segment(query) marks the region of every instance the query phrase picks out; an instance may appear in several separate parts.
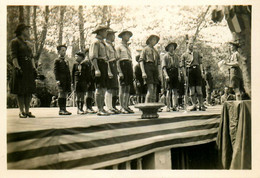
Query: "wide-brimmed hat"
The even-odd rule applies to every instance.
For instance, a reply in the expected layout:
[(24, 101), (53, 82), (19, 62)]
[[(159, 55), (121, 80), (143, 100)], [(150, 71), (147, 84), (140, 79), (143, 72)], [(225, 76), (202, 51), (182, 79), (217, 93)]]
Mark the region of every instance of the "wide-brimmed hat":
[(84, 58), (85, 58), (85, 53), (84, 53), (80, 51), (76, 52), (75, 54)]
[(121, 38), (122, 38), (122, 37), (125, 33), (129, 33), (131, 38), (133, 35), (133, 33), (131, 31), (127, 30), (123, 30), (123, 31), (119, 33), (118, 37)]
[(165, 48), (166, 51), (168, 52), (170, 45), (173, 45), (174, 47), (174, 51), (177, 47), (177, 43), (173, 42), (171, 42), (167, 44)]
[(107, 32), (108, 34), (111, 33), (113, 34), (118, 32), (113, 30), (114, 29), (108, 28)]
[(22, 23), (18, 25), (14, 33), (18, 34), (22, 32), (24, 29), (29, 28), (30, 28), (30, 26), (23, 23)]
[(100, 25), (98, 26), (93, 30), (92, 34), (98, 33), (98, 32), (102, 30), (106, 30), (110, 28), (109, 27), (104, 25)]
[(157, 42), (157, 44), (160, 39), (160, 37), (156, 35), (151, 35), (147, 38), (146, 43), (148, 46), (149, 42), (152, 38), (156, 38)]
[(57, 48), (58, 52), (62, 47), (65, 47), (67, 50), (67, 46), (63, 44), (62, 45), (58, 45)]

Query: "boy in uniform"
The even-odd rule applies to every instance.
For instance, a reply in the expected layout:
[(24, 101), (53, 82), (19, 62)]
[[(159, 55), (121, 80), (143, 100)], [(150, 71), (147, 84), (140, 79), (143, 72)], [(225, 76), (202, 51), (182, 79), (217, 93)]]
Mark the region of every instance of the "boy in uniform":
[(179, 60), (177, 56), (174, 52), (177, 47), (177, 44), (172, 42), (169, 42), (165, 48), (165, 50), (168, 52), (163, 56), (162, 63), (162, 68), (165, 79), (167, 91), (166, 97), (167, 107), (166, 111), (169, 112), (171, 109), (171, 99), (172, 101), (172, 109), (173, 111), (177, 111), (178, 107), (178, 92), (177, 94), (180, 77), (179, 66)]
[(124, 30), (117, 36), (122, 39), (122, 40), (121, 44), (117, 47), (117, 55), (119, 59), (117, 63), (120, 87), (119, 88), (119, 99), (121, 108), (120, 112), (124, 114), (130, 113), (134, 113), (134, 111), (133, 110), (129, 108), (130, 88), (133, 82), (133, 75), (132, 60), (131, 51), (129, 47), (128, 40), (132, 37), (133, 33), (132, 32), (127, 30)]
[(59, 115), (71, 115), (71, 113), (66, 110), (66, 100), (68, 92), (72, 91), (71, 90), (71, 77), (70, 73), (69, 64), (67, 60), (65, 58), (67, 47), (66, 45), (61, 45), (57, 46), (57, 49), (59, 56), (56, 60), (55, 58), (54, 67), (54, 72), (56, 81), (58, 88), (58, 102), (60, 110), (59, 111)]
[(157, 86), (159, 83), (159, 79), (158, 66), (160, 62), (160, 58), (158, 53), (154, 47), (158, 42), (160, 38), (156, 35), (150, 35), (146, 41), (147, 46), (142, 50), (140, 57), (140, 65), (142, 73), (142, 77), (144, 80), (144, 82), (147, 86), (147, 92), (145, 102), (148, 103), (152, 102), (156, 102)]
[(89, 51), (90, 60), (92, 61), (94, 67), (95, 73), (95, 83), (96, 85), (95, 98), (98, 109), (97, 115), (100, 116), (107, 116), (108, 114), (104, 109), (104, 103), (106, 88), (107, 88), (108, 70), (107, 60), (106, 47), (104, 40), (105, 39), (107, 35), (107, 31), (108, 27), (106, 26), (99, 26), (91, 33), (96, 34), (96, 38), (94, 42), (91, 45)]

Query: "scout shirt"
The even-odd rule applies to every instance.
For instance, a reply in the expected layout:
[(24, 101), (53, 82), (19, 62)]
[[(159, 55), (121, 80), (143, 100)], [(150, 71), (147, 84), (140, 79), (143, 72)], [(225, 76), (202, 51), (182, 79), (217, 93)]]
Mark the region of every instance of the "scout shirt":
[(239, 65), (241, 62), (241, 60), (240, 55), (238, 51), (234, 52), (231, 56), (230, 62), (233, 63), (238, 63), (238, 66), (229, 66), (231, 70), (230, 69), (230, 74), (231, 78), (234, 76), (241, 78), (242, 78), (242, 72), (239, 66)]
[(64, 58), (60, 57), (56, 59), (55, 58), (54, 67), (54, 72), (56, 81), (60, 81), (60, 85), (63, 90), (66, 91), (70, 91), (71, 81), (71, 77), (70, 73), (69, 64), (67, 60)]
[(198, 52), (194, 51), (190, 52), (191, 51), (187, 51), (182, 55), (181, 60), (181, 65), (182, 67), (187, 66), (185, 67), (200, 66), (198, 65), (202, 64), (202, 57)]
[(116, 52), (117, 50), (117, 55), (119, 59), (119, 61), (127, 60), (132, 61), (132, 58), (131, 51), (128, 44), (127, 44), (122, 41), (120, 45), (118, 46)]
[(106, 61), (107, 60), (106, 47), (105, 43), (101, 36), (99, 35), (97, 35), (95, 41), (90, 45), (89, 52), (89, 56), (91, 61), (93, 61), (95, 59), (101, 59)]
[(160, 58), (158, 53), (154, 48), (149, 46), (148, 44), (142, 51), (141, 53), (139, 62), (144, 61), (144, 63), (151, 62), (155, 64), (155, 65), (159, 65), (160, 63)]
[(106, 43), (106, 51), (109, 63), (110, 62), (112, 62), (117, 60), (117, 56), (115, 48), (112, 42), (107, 40), (106, 41), (105, 45)]
[(162, 68), (164, 68), (165, 66), (166, 69), (179, 68), (179, 62), (178, 58), (176, 54), (173, 54), (169, 52), (168, 52), (163, 56), (162, 63)]

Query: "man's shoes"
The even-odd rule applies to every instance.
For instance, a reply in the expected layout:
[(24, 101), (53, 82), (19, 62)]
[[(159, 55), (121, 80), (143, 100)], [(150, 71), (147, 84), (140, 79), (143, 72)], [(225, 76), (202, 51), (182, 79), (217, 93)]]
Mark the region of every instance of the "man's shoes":
[(170, 112), (171, 110), (168, 106), (166, 109), (166, 112)]
[(111, 115), (113, 114), (116, 114), (114, 110), (110, 109), (107, 111), (106, 112)]
[(172, 111), (178, 111), (177, 108), (178, 107), (174, 107), (173, 106)]
[(104, 110), (100, 111), (98, 111), (97, 114), (99, 116), (108, 116), (108, 113), (104, 112)]
[(31, 112), (30, 112), (25, 115), (30, 118), (35, 118), (34, 114), (33, 116)]
[(113, 108), (113, 110), (115, 113), (116, 114), (120, 114), (121, 113), (120, 110), (116, 109), (118, 108)]
[(97, 112), (95, 111), (91, 108), (87, 108), (85, 112), (87, 115), (87, 113), (90, 114), (95, 114)]
[(126, 109), (122, 108), (121, 107), (120, 113), (124, 114), (128, 114), (129, 113)]
[(205, 106), (200, 106), (199, 109), (201, 111), (206, 111), (206, 110)]
[(84, 111), (79, 109), (77, 112), (77, 114), (80, 114), (81, 115), (86, 113)]
[(189, 110), (192, 111), (196, 111), (198, 109), (196, 108), (198, 107), (194, 106)]
[(73, 113), (71, 113), (66, 110), (60, 110), (59, 113), (59, 115), (71, 115)]
[(127, 106), (126, 111), (131, 114), (135, 112), (129, 107), (128, 108)]
[(26, 118), (28, 116), (23, 112), (21, 113), (19, 113), (19, 118)]

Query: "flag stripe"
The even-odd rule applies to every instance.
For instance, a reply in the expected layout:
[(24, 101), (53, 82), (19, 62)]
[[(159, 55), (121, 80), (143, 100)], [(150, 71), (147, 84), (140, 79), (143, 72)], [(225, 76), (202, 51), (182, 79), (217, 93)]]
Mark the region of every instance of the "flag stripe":
[(10, 133), (7, 134), (7, 143), (19, 141), (32, 139), (37, 138), (41, 138), (48, 137), (54, 133), (59, 135), (69, 135), (83, 133), (90, 133), (103, 131), (108, 130), (112, 130), (122, 128), (140, 127), (144, 126), (153, 125), (158, 125), (168, 123), (172, 123), (184, 121), (189, 120), (203, 120), (212, 118), (217, 117), (219, 118), (221, 116), (218, 114), (213, 114), (211, 115), (206, 115), (188, 116), (169, 118), (163, 118), (151, 120), (141, 120), (137, 122), (135, 121), (125, 122), (106, 124), (102, 124), (93, 126), (85, 127), (75, 127), (67, 129), (49, 129), (33, 131)]
[(103, 155), (99, 155), (94, 157), (90, 157), (73, 160), (65, 161), (53, 164), (37, 167), (33, 169), (54, 169), (58, 167), (62, 167), (62, 169), (69, 169), (85, 165), (89, 165), (105, 161), (116, 159), (133, 155), (152, 149), (162, 147), (169, 145), (172, 145), (182, 143), (187, 143), (191, 142), (195, 140), (200, 140), (200, 141), (208, 139), (212, 139), (216, 137), (217, 133), (213, 133), (213, 134), (202, 135), (197, 137), (191, 137), (180, 139), (175, 139), (163, 141), (158, 142), (146, 145), (140, 147), (127, 150), (119, 151), (120, 152), (115, 152)]
[(163, 130), (146, 133), (142, 133), (123, 136), (95, 140), (83, 142), (76, 142), (68, 144), (63, 144), (45, 147), (40, 147), (40, 148), (22, 151), (18, 151), (10, 153), (7, 154), (7, 161), (8, 163), (36, 157), (40, 156), (56, 154), (65, 152), (69, 151), (73, 151), (83, 149), (88, 149), (102, 146), (116, 144), (137, 140), (143, 139), (159, 135), (166, 135), (176, 133), (186, 132), (196, 130), (201, 130), (213, 128), (217, 128), (219, 125), (219, 123), (215, 123), (213, 124), (201, 125), (195, 126), (191, 126), (174, 129)]

